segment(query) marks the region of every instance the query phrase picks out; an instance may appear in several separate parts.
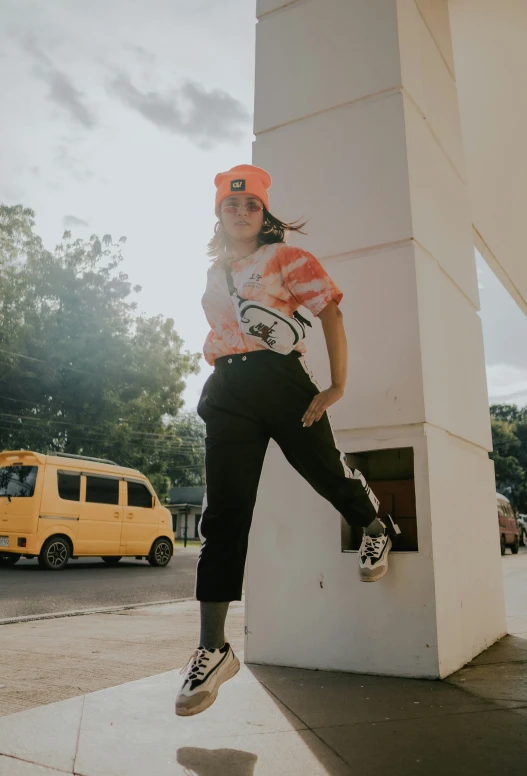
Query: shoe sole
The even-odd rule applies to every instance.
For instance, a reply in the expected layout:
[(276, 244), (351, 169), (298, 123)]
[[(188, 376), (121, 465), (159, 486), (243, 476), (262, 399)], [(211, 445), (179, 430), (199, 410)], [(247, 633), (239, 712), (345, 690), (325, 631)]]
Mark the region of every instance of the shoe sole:
[(220, 688), (222, 684), (235, 676), (240, 669), (240, 663), (238, 658), (234, 654), (234, 659), (231, 664), (231, 665), (219, 683), (214, 693), (211, 693), (201, 704), (194, 708), (188, 709), (182, 708), (178, 710), (176, 706), (176, 716), (191, 716), (196, 715), (204, 711), (214, 703), (217, 697)]
[(375, 582), (379, 580), (386, 575), (388, 570), (389, 560), (389, 554), (391, 550), (392, 546), (392, 541), (388, 536), (388, 549), (386, 555), (386, 562), (384, 566), (380, 572), (376, 576), (362, 577), (361, 572), (360, 566), (358, 570), (359, 576), (360, 581), (368, 583), (371, 582)]

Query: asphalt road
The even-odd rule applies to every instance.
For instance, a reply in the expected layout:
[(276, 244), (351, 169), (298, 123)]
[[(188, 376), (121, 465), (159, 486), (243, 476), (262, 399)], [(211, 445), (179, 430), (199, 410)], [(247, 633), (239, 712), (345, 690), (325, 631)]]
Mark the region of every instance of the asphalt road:
[(21, 559), (14, 567), (0, 567), (0, 618), (34, 615), (143, 603), (172, 600), (192, 597), (194, 593), (195, 570), (199, 547), (180, 548), (176, 547), (175, 555), (166, 568), (151, 567), (146, 560), (124, 559), (115, 567), (107, 567), (101, 559), (72, 560), (62, 572), (41, 571), (36, 560)]
[[(194, 593), (195, 570), (199, 547), (176, 548), (174, 557), (166, 568), (155, 568), (150, 566), (147, 561), (123, 560), (115, 567), (107, 567), (101, 559), (71, 561), (62, 572), (41, 571), (36, 560), (21, 560), (16, 566), (9, 568), (0, 567), (0, 619), (28, 615), (36, 615), (69, 611), (172, 600), (192, 597)], [(502, 561), (508, 615), (519, 617), (515, 623), (517, 632), (526, 630), (527, 614), (527, 548), (520, 548), (520, 553), (513, 557), (508, 550)]]

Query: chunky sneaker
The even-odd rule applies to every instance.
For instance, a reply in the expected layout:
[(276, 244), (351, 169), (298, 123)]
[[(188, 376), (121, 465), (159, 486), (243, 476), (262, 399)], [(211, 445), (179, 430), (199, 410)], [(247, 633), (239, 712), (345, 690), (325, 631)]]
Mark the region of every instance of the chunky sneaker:
[(227, 642), (224, 647), (210, 650), (199, 646), (179, 673), (185, 674), (183, 684), (177, 696), (175, 709), (178, 716), (188, 716), (198, 714), (212, 705), (216, 698), (221, 684), (234, 676), (239, 671), (240, 663)]
[[(359, 551), (359, 577), (362, 582), (373, 582), (382, 578), (386, 573), (388, 569), (388, 556), (392, 546), (392, 542), (386, 531), (386, 525), (380, 520), (384, 528), (384, 532), (378, 536), (372, 536), (364, 535), (361, 544)], [(400, 529), (390, 516), (388, 516), (394, 529), (395, 533), (400, 534)]]

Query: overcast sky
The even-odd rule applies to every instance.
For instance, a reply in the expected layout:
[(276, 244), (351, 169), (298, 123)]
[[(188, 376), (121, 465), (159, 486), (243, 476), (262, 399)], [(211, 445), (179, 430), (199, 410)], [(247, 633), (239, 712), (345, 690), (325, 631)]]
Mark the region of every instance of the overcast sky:
[[(200, 351), (208, 329), (200, 304), (208, 263), (205, 250), (214, 225), (214, 174), (251, 159), (254, 62), (255, 0), (92, 0), (84, 3), (72, 0), (2, 0), (0, 7), (0, 61), (3, 117), (0, 130), (0, 200), (9, 204), (22, 203), (36, 210), (38, 230), (49, 247), (58, 242), (65, 227), (78, 236), (110, 233), (116, 238), (127, 235), (123, 270), (143, 289), (138, 298), (140, 311), (171, 317), (190, 351)], [(484, 264), (478, 260), (490, 400), (527, 403), (527, 320)], [(210, 368), (205, 363), (199, 376), (189, 379), (185, 396), (188, 408), (194, 408)]]

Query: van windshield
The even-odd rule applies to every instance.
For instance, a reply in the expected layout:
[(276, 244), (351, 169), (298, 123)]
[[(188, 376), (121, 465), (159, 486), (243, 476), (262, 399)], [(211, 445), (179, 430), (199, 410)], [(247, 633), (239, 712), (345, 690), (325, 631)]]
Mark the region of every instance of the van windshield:
[(32, 497), (34, 493), (38, 467), (34, 466), (12, 465), (13, 466), (0, 467), (0, 496), (23, 497)]

